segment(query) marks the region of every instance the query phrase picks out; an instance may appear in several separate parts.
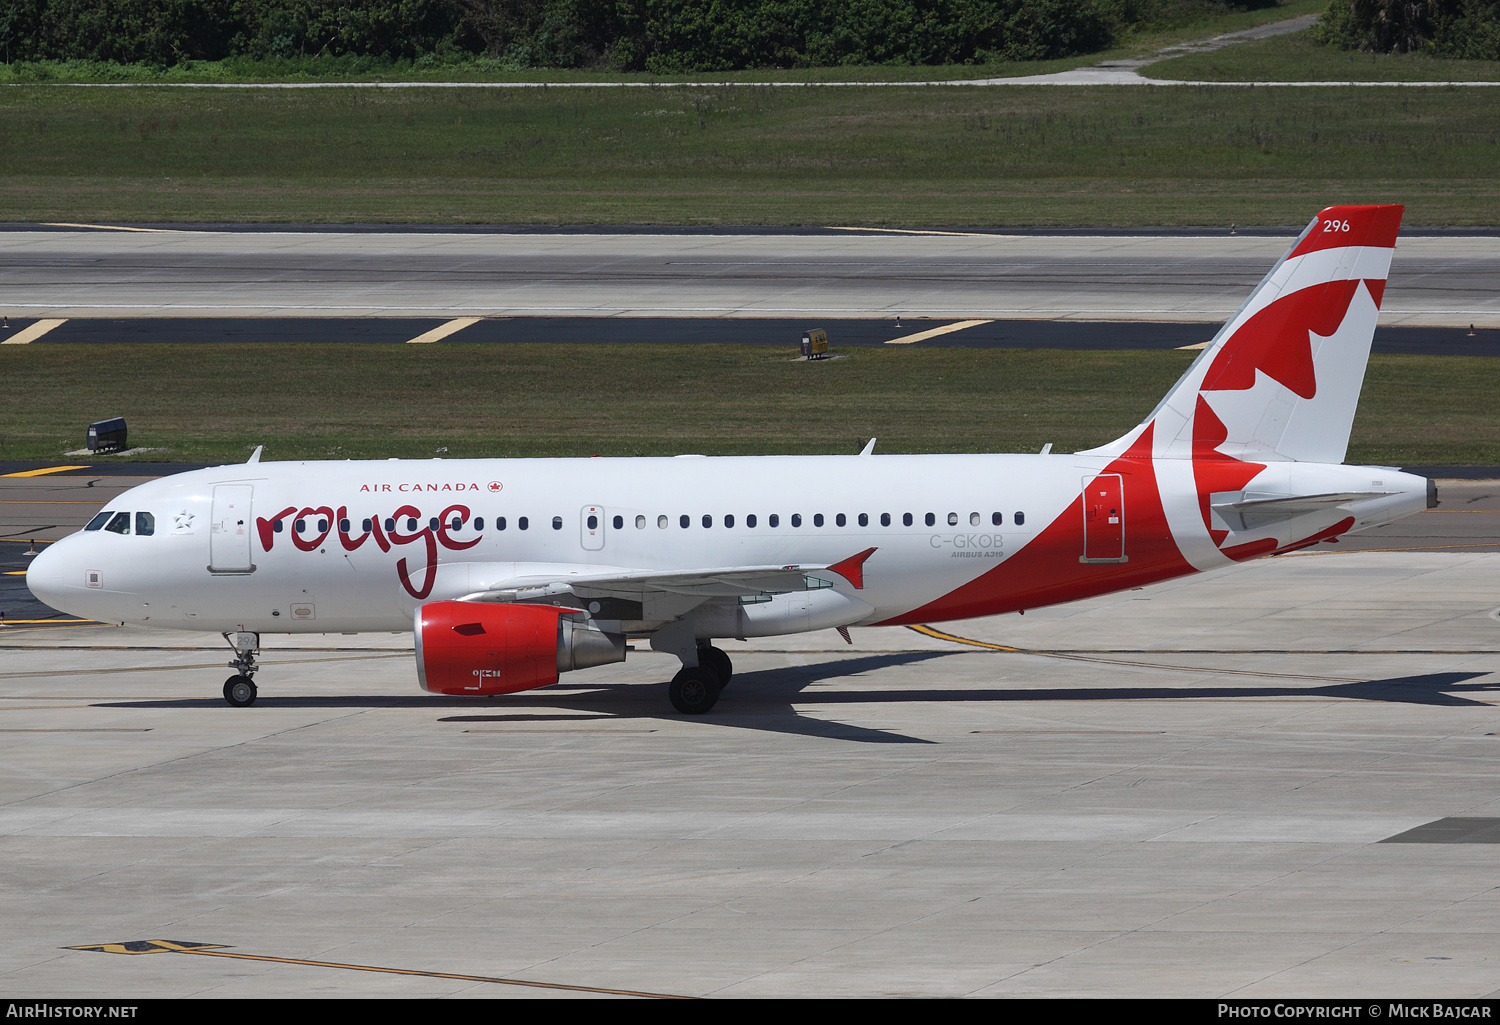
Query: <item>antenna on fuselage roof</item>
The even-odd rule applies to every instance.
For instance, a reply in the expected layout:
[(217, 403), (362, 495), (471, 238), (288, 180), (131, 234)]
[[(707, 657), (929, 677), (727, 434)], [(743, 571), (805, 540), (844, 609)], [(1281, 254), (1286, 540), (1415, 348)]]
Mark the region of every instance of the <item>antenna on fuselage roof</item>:
[(258, 463), (264, 446), (262, 445), (257, 446), (252, 454), (247, 461), (247, 464), (253, 464)]
[(868, 456), (873, 454), (874, 449), (877, 439), (872, 437), (865, 445), (859, 454), (862, 456)]

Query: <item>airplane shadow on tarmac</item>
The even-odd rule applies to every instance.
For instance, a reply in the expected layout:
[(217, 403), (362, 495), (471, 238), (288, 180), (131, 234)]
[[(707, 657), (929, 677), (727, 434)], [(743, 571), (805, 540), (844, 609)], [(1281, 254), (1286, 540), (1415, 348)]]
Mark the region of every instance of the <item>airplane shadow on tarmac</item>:
[[(714, 711), (702, 717), (664, 713), (665, 685), (562, 683), (538, 690), (488, 698), (465, 698), (419, 695), (407, 697), (366, 697), (262, 696), (257, 708), (420, 708), (453, 713), (436, 720), (447, 723), (541, 723), (676, 720), (718, 726), (868, 743), (933, 743), (898, 733), (803, 716), (794, 705), (839, 705), (961, 701), (968, 702), (1093, 701), (1315, 697), (1438, 706), (1487, 705), (1473, 696), (1500, 694), (1500, 681), (1472, 682), (1492, 675), (1488, 672), (1447, 672), (1309, 686), (1292, 684), (1233, 686), (1113, 686), (1031, 689), (971, 688), (846, 689), (806, 692), (814, 684), (966, 653), (933, 651), (857, 656), (804, 665), (736, 674)], [(99, 707), (164, 708), (197, 708), (221, 703), (220, 697), (96, 702)], [(556, 710), (560, 707), (575, 710), (562, 714), (531, 714), (528, 709)], [(490, 715), (466, 711), (492, 708)]]

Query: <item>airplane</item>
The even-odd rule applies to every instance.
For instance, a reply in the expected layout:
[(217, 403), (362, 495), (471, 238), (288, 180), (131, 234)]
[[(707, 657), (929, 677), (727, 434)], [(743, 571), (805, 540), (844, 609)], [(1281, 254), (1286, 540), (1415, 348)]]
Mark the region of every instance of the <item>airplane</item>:
[(435, 694), (491, 696), (550, 685), (564, 672), (621, 662), (635, 639), (682, 661), (667, 693), (682, 714), (709, 713), (734, 674), (731, 659), (713, 641), (862, 626), (915, 624), (1021, 612), (1293, 551), (1435, 506), (1435, 483), (1392, 467), (1343, 465), (1403, 206), (1347, 204), (1320, 212), (1150, 414), (1121, 439), (1077, 454), (876, 455), (873, 438), (859, 454), (802, 456), (261, 462), (259, 448), (248, 462), (164, 477), (122, 493), (80, 531), (49, 546), (29, 565), (26, 584), (40, 601), (83, 618), (137, 627), (220, 632), (234, 652), (223, 698), (239, 708), (256, 701), (256, 656), (262, 635), (412, 630), (420, 687)]

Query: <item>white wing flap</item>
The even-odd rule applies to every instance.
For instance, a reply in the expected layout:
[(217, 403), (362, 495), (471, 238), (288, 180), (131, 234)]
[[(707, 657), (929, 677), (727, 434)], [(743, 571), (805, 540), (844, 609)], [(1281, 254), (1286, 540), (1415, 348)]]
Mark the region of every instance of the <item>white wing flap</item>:
[(599, 572), (572, 566), (566, 571), (523, 573), (496, 583), (485, 590), (464, 595), (461, 600), (480, 601), (514, 601), (535, 599), (557, 594), (570, 593), (584, 597), (615, 597), (641, 600), (653, 594), (672, 594), (703, 598), (740, 597), (820, 589), (831, 585), (831, 581), (807, 577), (808, 573), (827, 571), (827, 566), (786, 566), (714, 567), (681, 571), (605, 569)]

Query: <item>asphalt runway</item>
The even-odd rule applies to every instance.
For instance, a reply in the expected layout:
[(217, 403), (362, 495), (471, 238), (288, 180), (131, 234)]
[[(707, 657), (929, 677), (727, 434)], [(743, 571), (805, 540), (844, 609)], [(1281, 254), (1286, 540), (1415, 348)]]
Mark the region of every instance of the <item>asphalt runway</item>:
[[(567, 317), (858, 319), (1047, 320), (1221, 322), (1235, 311), (1291, 242), (1291, 234), (1186, 235), (921, 233), (849, 230), (833, 233), (757, 234), (381, 231), (136, 230), (0, 230), (0, 314), (18, 318), (307, 317)], [(1443, 234), (1402, 237), (1383, 301), (1382, 324), (1388, 327), (1500, 328), (1500, 236)]]
[[(443, 335), (441, 343), (490, 344), (728, 344), (796, 347), (808, 328), (825, 329), (833, 348), (896, 344), (943, 347), (1104, 350), (1177, 348), (1209, 341), (1222, 325), (1216, 322), (1074, 321), (1028, 320), (960, 321), (949, 319), (855, 319), (576, 317), (484, 318)], [(352, 343), (401, 344), (445, 328), (451, 321), (423, 318), (69, 318), (28, 344), (125, 344)], [(1372, 352), (1434, 355), (1500, 356), (1500, 328), (1378, 326)], [(0, 341), (22, 334), (38, 322), (34, 319), (10, 319), (0, 330)]]

